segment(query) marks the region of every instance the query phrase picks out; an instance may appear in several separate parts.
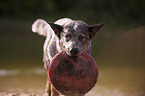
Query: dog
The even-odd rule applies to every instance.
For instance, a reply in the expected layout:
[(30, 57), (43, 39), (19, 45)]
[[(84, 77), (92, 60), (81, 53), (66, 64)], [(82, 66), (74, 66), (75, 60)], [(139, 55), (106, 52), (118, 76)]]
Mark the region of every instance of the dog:
[[(88, 25), (84, 22), (79, 20), (74, 20), (67, 18), (62, 18), (64, 19), (60, 19), (53, 23), (51, 22), (47, 22), (41, 19), (36, 20), (33, 24), (32, 26), (32, 30), (33, 32), (37, 32), (40, 35), (46, 36), (46, 38), (43, 49), (43, 55), (44, 67), (48, 70), (49, 63), (50, 63), (52, 59), (55, 55), (63, 50), (66, 50), (66, 53), (70, 56), (78, 56), (82, 52), (84, 51), (90, 54), (91, 54), (91, 41), (92, 39), (95, 35), (100, 29), (103, 25), (102, 23), (100, 24), (92, 25)], [(54, 88), (52, 84), (50, 82), (48, 77), (47, 81), (47, 85), (46, 90), (48, 94), (48, 96), (58, 96), (59, 94)]]

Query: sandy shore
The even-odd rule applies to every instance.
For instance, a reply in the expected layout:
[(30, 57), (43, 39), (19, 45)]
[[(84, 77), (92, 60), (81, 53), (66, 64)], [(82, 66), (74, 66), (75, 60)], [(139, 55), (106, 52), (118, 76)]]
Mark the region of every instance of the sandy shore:
[(0, 92), (0, 96), (41, 96), (37, 94), (30, 94), (18, 93), (12, 93), (4, 92)]

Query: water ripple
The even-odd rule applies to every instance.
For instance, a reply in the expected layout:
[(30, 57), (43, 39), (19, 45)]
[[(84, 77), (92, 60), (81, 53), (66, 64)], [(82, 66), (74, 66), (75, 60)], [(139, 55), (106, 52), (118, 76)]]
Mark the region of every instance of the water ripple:
[(43, 68), (39, 68), (35, 67), (37, 68), (28, 69), (24, 70), (16, 69), (7, 70), (9, 69), (0, 69), (0, 76), (14, 76), (22, 74), (25, 75), (42, 75), (46, 74), (45, 70)]
[(15, 69), (12, 70), (0, 69), (0, 76), (11, 76), (18, 75), (19, 74), (19, 70)]

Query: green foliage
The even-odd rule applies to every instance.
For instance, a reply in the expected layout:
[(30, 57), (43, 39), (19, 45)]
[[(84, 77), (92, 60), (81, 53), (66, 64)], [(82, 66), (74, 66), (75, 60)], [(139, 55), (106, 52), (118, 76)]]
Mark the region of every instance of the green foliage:
[(104, 21), (103, 22), (110, 24), (132, 24), (133, 22), (137, 23), (144, 24), (145, 20), (144, 18), (145, 16), (144, 7), (145, 9), (145, 0), (1, 0), (0, 3), (0, 16), (7, 16), (13, 18), (31, 19), (32, 18), (45, 18), (49, 20), (50, 18), (53, 19), (64, 17), (70, 17), (76, 19), (81, 19), (86, 21), (90, 23), (96, 23), (96, 21), (100, 22)]

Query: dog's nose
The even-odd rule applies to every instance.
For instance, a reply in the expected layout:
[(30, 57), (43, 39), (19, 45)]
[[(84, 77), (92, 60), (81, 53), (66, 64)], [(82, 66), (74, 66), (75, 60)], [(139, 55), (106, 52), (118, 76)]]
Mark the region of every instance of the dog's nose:
[(70, 51), (71, 54), (73, 55), (77, 55), (78, 53), (78, 48), (72, 48)]

